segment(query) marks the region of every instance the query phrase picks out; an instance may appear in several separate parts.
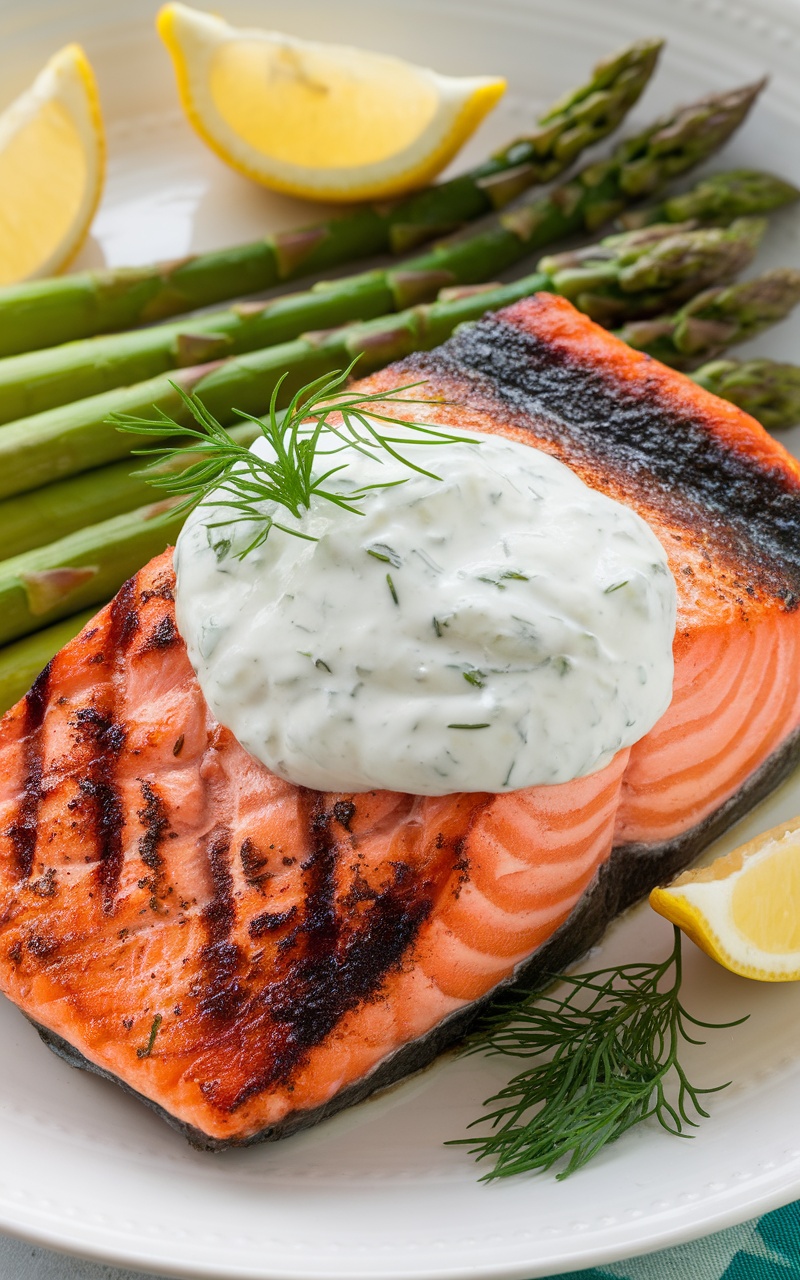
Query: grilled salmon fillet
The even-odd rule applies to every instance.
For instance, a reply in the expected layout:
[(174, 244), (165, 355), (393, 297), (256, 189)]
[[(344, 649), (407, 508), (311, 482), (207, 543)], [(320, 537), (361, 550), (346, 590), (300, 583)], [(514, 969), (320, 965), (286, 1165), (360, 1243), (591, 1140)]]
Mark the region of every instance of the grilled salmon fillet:
[(570, 465), (589, 485), (635, 508), (664, 545), (678, 589), (674, 698), (654, 730), (600, 771), (572, 782), (509, 793), (420, 797), (388, 792), (347, 795), (312, 792), (276, 778), (215, 721), (203, 699), (175, 623), (171, 552), (152, 560), (42, 672), (29, 694), (0, 721), (0, 987), (69, 1061), (107, 1075), (134, 1091), (198, 1145), (210, 1149), (286, 1135), (421, 1067), (463, 1033), (486, 1001), (523, 968), (537, 977), (578, 957), (621, 909), (670, 876), (781, 779), (797, 759), (800, 733), (800, 467), (751, 418), (616, 340), (558, 299), (541, 294), (458, 334), (435, 352), (404, 361), (361, 384), (374, 391), (426, 380), (425, 395), (447, 401), (430, 416), (463, 429), (495, 431), (545, 450)]

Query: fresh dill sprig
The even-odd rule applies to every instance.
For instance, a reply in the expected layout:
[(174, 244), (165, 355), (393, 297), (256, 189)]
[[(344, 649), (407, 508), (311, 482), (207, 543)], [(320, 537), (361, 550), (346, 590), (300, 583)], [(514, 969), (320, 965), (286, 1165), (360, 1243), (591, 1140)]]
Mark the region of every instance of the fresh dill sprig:
[(679, 1060), (681, 1042), (703, 1044), (690, 1033), (692, 1028), (719, 1029), (739, 1025), (745, 1018), (726, 1023), (706, 1023), (688, 1013), (679, 999), (682, 971), (680, 931), (675, 927), (673, 952), (662, 962), (625, 964), (578, 975), (563, 975), (557, 980), (568, 985), (566, 995), (536, 993), (517, 986), (499, 998), (464, 1046), (463, 1052), (530, 1058), (534, 1061), (484, 1104), (493, 1109), (470, 1125), (489, 1124), (492, 1131), (484, 1137), (457, 1139), (454, 1144), (469, 1145), (478, 1160), (493, 1159), (493, 1168), (481, 1179), (487, 1181), (523, 1172), (544, 1171), (561, 1162), (556, 1178), (562, 1180), (586, 1164), (603, 1147), (646, 1118), (655, 1117), (672, 1135), (689, 1137), (685, 1130), (708, 1116), (700, 1098), (728, 1087), (699, 1088), (690, 1083)]
[[(409, 399), (403, 394), (425, 384), (416, 383), (369, 394), (343, 390), (358, 358), (345, 370), (323, 375), (299, 390), (283, 413), (276, 408), (286, 373), (276, 383), (265, 419), (235, 410), (239, 418), (254, 423), (271, 447), (271, 456), (264, 459), (236, 441), (196, 396), (172, 384), (198, 428), (178, 423), (159, 409), (151, 419), (114, 413), (108, 421), (124, 432), (180, 440), (177, 446), (158, 446), (134, 451), (139, 455), (158, 455), (144, 472), (151, 484), (168, 495), (186, 498), (175, 510), (190, 509), (199, 504), (230, 509), (230, 515), (209, 525), (209, 529), (240, 522), (255, 522), (259, 532), (238, 555), (240, 559), (265, 542), (272, 528), (312, 541), (317, 540), (299, 529), (280, 523), (264, 511), (263, 503), (272, 501), (299, 519), (315, 496), (356, 514), (364, 514), (358, 505), (370, 490), (394, 487), (406, 482), (402, 479), (354, 487), (345, 494), (324, 487), (331, 477), (347, 469), (347, 460), (317, 472), (318, 459), (352, 450), (382, 462), (384, 453), (414, 472), (437, 479), (441, 477), (410, 460), (396, 446), (410, 444), (474, 443), (474, 438), (458, 436), (387, 413), (383, 405), (439, 405), (440, 401)], [(163, 460), (189, 454), (197, 459), (179, 471), (165, 468)], [(382, 424), (413, 430), (416, 436), (390, 434)], [(339, 444), (322, 448), (334, 437)], [(330, 421), (337, 414), (341, 422)]]

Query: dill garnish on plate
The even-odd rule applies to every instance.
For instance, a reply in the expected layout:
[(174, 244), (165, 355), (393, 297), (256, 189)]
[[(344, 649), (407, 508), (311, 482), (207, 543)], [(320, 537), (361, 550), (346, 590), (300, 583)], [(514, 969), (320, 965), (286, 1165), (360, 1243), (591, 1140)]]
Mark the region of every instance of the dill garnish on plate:
[(533, 1061), (485, 1104), (489, 1110), (469, 1127), (489, 1125), (488, 1134), (455, 1140), (452, 1145), (468, 1145), (478, 1160), (493, 1160), (493, 1167), (482, 1177), (485, 1182), (519, 1173), (548, 1170), (561, 1163), (556, 1179), (562, 1180), (589, 1162), (600, 1150), (640, 1122), (653, 1117), (669, 1132), (679, 1137), (708, 1115), (700, 1099), (725, 1088), (730, 1082), (702, 1089), (690, 1083), (679, 1057), (682, 1042), (702, 1044), (692, 1033), (694, 1029), (721, 1029), (739, 1025), (745, 1018), (725, 1023), (709, 1023), (692, 1016), (681, 1003), (682, 960), (680, 931), (675, 927), (673, 951), (661, 962), (621, 964), (583, 974), (561, 975), (558, 980), (567, 991), (531, 992), (517, 986), (496, 1001), (465, 1046), (466, 1054), (485, 1053)]

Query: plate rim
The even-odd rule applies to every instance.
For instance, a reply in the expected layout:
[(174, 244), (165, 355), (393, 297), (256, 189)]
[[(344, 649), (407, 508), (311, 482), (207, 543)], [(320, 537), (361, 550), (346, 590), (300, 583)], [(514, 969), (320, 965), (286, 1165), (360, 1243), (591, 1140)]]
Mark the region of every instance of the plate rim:
[[(451, 1266), (380, 1271), (375, 1273), (390, 1280), (454, 1280), (468, 1276), (470, 1280), (525, 1280), (554, 1275), (553, 1267), (557, 1265), (558, 1273), (611, 1263), (672, 1248), (729, 1228), (791, 1202), (800, 1195), (800, 1152), (796, 1155), (790, 1178), (777, 1176), (790, 1168), (789, 1162), (773, 1175), (755, 1176), (736, 1193), (726, 1192), (725, 1208), (707, 1211), (711, 1196), (684, 1208), (678, 1221), (653, 1228), (653, 1217), (647, 1218), (647, 1234), (636, 1238), (631, 1223), (618, 1223), (613, 1231), (631, 1234), (629, 1243), (577, 1246), (561, 1254), (557, 1263), (479, 1264), (466, 1271), (462, 1261)], [(19, 1240), (67, 1255), (150, 1274), (155, 1266), (159, 1274), (185, 1280), (322, 1280), (354, 1280), (353, 1267), (338, 1269), (267, 1269), (239, 1264), (234, 1257), (222, 1269), (215, 1263), (194, 1262), (188, 1265), (151, 1256), (149, 1241), (133, 1252), (126, 1246), (103, 1242), (103, 1232), (91, 1226), (70, 1233), (65, 1218), (61, 1227), (36, 1226), (32, 1213), (25, 1224), (11, 1218), (14, 1207), (0, 1192), (0, 1231)], [(758, 10), (743, 9), (738, 0), (677, 0), (682, 9), (716, 14), (723, 23), (734, 12), (742, 25), (751, 25), (755, 18), (789, 28), (796, 44), (800, 45), (800, 2), (796, 0), (760, 0)], [(507, 10), (527, 8), (526, 0), (504, 0)], [(457, 0), (443, 0), (443, 7), (454, 7)], [(475, 7), (475, 0), (462, 0), (469, 9)], [(153, 1241), (153, 1252), (159, 1248), (159, 1241)], [(207, 7), (207, 0), (200, 0), (201, 7)]]

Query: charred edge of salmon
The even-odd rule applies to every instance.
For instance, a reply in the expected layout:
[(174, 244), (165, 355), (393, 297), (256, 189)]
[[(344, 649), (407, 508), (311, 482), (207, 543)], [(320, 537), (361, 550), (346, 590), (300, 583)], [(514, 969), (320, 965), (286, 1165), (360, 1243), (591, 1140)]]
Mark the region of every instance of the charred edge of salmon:
[(500, 983), (486, 996), (451, 1014), (424, 1036), (394, 1052), (363, 1077), (317, 1108), (295, 1112), (283, 1120), (243, 1139), (217, 1140), (179, 1119), (106, 1070), (89, 1061), (67, 1041), (29, 1017), (45, 1044), (68, 1064), (108, 1079), (147, 1105), (198, 1149), (212, 1152), (285, 1138), (317, 1123), (430, 1065), (438, 1055), (462, 1039), (477, 1019), (505, 989), (520, 980), (544, 986), (551, 974), (563, 971), (599, 941), (612, 919), (647, 895), (656, 886), (671, 879), (693, 861), (699, 853), (777, 787), (788, 775), (800, 759), (800, 728), (751, 776), (737, 793), (690, 831), (657, 845), (631, 844), (616, 847), (565, 923), (511, 977)]
[[(606, 475), (621, 492), (640, 493), (689, 533), (709, 539), (717, 553), (793, 610), (800, 602), (800, 484), (790, 468), (781, 466), (780, 457), (760, 461), (747, 450), (744, 431), (740, 448), (714, 431), (713, 401), (682, 376), (647, 357), (625, 350), (631, 376), (622, 379), (612, 368), (605, 370), (595, 352), (581, 350), (578, 333), (567, 343), (548, 339), (549, 305), (556, 300), (540, 297), (466, 327), (434, 352), (412, 356), (390, 368), (397, 381), (428, 379), (457, 391), (458, 401), (480, 410), (503, 414), (508, 422), (552, 444), (557, 456), (572, 466), (584, 460), (595, 474)], [(623, 347), (612, 335), (603, 333), (603, 343)], [(592, 335), (596, 327), (580, 316), (574, 328), (582, 322)]]

